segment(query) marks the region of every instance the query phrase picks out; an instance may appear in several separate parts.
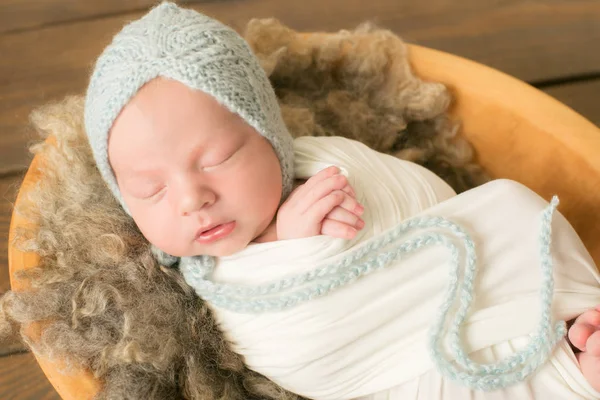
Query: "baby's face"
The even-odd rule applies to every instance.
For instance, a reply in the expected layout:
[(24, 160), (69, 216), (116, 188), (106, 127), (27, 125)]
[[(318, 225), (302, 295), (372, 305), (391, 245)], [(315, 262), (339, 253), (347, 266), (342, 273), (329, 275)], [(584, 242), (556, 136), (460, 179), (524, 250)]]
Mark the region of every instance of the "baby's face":
[(158, 248), (174, 256), (210, 255), (215, 256), (230, 255), (244, 248), (267, 228), (275, 216), (282, 194), (282, 176), (278, 158), (270, 143), (240, 117), (218, 103), (212, 96), (191, 89), (176, 81), (158, 78), (145, 85), (121, 112), (110, 132), (108, 149), (109, 159), (124, 200), (143, 235)]

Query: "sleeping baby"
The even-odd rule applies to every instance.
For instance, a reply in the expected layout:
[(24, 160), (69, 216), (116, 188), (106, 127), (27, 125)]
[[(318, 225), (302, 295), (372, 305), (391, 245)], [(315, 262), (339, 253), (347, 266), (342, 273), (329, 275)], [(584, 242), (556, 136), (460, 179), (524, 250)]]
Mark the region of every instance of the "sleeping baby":
[[(152, 246), (158, 261), (176, 268), (211, 308), (233, 350), (242, 355), (247, 366), (292, 392), (313, 399), (494, 399), (599, 398), (600, 384), (600, 276), (590, 256), (569, 223), (538, 195), (514, 181), (496, 180), (459, 195), (437, 176), (419, 165), (379, 153), (358, 142), (340, 137), (303, 137), (293, 140), (283, 121), (272, 86), (246, 42), (230, 28), (198, 12), (164, 2), (117, 34), (96, 62), (86, 96), (85, 117), (86, 131), (98, 169), (112, 193)], [(563, 326), (560, 321), (570, 321), (568, 334)]]

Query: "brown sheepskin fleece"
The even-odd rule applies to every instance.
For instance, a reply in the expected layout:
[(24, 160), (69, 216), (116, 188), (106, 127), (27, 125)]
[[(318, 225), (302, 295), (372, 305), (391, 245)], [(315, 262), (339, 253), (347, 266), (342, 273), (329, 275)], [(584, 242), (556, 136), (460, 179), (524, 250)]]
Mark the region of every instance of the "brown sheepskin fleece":
[[(152, 257), (148, 243), (111, 195), (97, 171), (84, 133), (82, 97), (70, 97), (59, 103), (46, 106), (32, 113), (32, 121), (43, 140), (30, 149), (43, 163), (41, 181), (25, 193), (21, 207), (16, 210), (38, 225), (38, 230), (19, 232), (15, 245), (20, 249), (38, 253), (42, 263), (26, 275), (34, 290), (19, 293), (9, 292), (0, 300), (0, 332), (6, 337), (10, 330), (31, 322), (43, 321), (47, 324), (40, 340), (33, 341), (22, 335), (32, 351), (46, 357), (64, 360), (68, 366), (89, 369), (104, 384), (98, 399), (299, 399), (246, 367), (241, 357), (230, 350), (208, 308), (186, 284), (176, 270), (159, 266)], [(442, 84), (423, 82), (413, 75), (408, 64), (406, 46), (393, 33), (367, 25), (333, 34), (306, 35), (294, 31), (273, 20), (254, 20), (249, 23), (245, 36), (269, 75), (278, 95), (285, 120), (293, 136), (312, 135), (338, 135), (361, 141), (377, 150), (420, 163), (438, 174), (460, 192), (485, 182), (487, 178), (474, 162), (471, 147), (457, 135), (458, 128), (445, 116), (452, 97)], [(49, 136), (55, 139), (52, 145), (44, 140)]]

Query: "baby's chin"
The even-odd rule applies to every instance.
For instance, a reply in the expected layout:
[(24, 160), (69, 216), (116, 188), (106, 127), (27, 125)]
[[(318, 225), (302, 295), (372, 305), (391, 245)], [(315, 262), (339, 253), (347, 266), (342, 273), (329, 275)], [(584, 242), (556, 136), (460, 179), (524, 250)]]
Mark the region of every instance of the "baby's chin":
[(190, 257), (204, 255), (204, 256), (223, 257), (231, 256), (241, 251), (247, 247), (249, 243), (242, 243), (238, 241), (229, 240), (224, 240), (213, 243), (209, 246), (204, 246), (196, 244), (187, 249), (180, 249), (171, 248), (172, 252), (166, 251), (169, 254), (179, 257)]

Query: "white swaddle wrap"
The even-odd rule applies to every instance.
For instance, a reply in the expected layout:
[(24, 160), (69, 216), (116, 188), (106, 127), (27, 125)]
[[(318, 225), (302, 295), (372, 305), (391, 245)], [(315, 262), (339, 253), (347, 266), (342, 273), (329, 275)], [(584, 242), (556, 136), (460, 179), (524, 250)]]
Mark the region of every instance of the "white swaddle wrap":
[[(448, 278), (447, 249), (434, 247), (420, 252), (322, 297), (286, 310), (259, 314), (244, 314), (213, 307), (216, 318), (235, 351), (243, 356), (248, 367), (266, 376), (286, 389), (312, 399), (578, 399), (599, 398), (579, 371), (573, 354), (564, 340), (546, 365), (528, 381), (497, 392), (477, 392), (449, 381), (437, 373), (427, 351), (428, 331), (441, 303)], [(351, 241), (322, 236), (251, 245), (236, 255), (219, 259), (212, 280), (221, 283), (248, 285), (263, 284), (312, 269), (326, 262), (333, 262), (365, 241), (392, 228), (405, 219), (418, 215), (433, 215), (445, 217), (463, 226), (472, 236), (477, 247), (478, 268), (474, 302), (466, 324), (465, 347), (478, 362), (492, 362), (522, 348), (539, 318), (540, 263), (538, 238), (541, 213), (549, 204), (522, 185), (506, 180), (495, 181), (457, 196), (447, 184), (423, 167), (376, 152), (357, 142), (337, 137), (322, 138), (304, 137), (295, 140), (296, 178), (306, 179), (332, 163), (344, 169), (364, 208), (365, 228)], [(573, 229), (557, 212), (552, 222), (554, 274), (553, 318), (567, 320), (600, 303), (600, 277), (591, 258)]]

